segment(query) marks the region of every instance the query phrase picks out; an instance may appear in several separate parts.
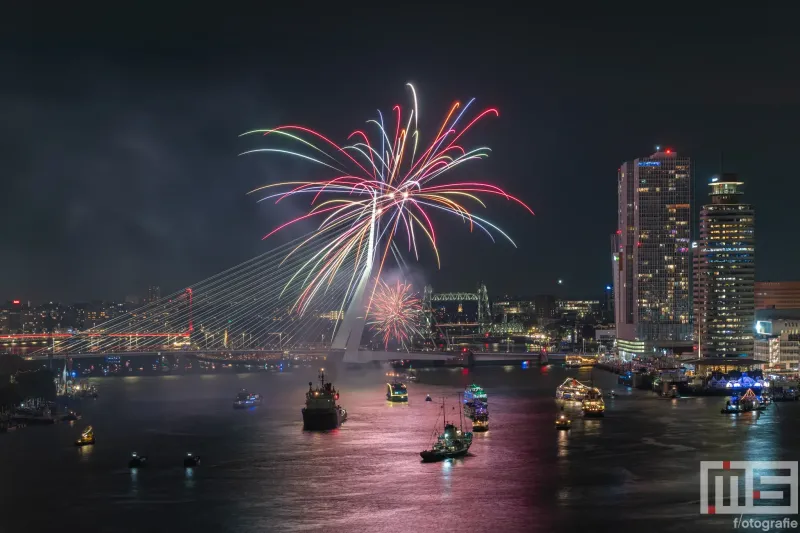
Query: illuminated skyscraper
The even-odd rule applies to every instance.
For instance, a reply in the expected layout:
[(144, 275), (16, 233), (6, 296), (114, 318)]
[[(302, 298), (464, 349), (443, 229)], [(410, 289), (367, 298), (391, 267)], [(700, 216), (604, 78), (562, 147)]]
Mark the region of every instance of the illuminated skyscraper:
[(697, 326), (701, 357), (752, 357), (754, 348), (755, 284), (754, 227), (754, 211), (751, 205), (741, 203), (742, 185), (734, 174), (726, 174), (711, 182), (711, 204), (703, 206), (700, 217), (700, 238), (695, 249), (696, 264), (695, 273), (695, 319)]
[(663, 150), (646, 157), (623, 163), (618, 171), (618, 226), (613, 241), (615, 319), (620, 353), (624, 355), (651, 353), (655, 349), (670, 349), (689, 344), (692, 337), (690, 283), (691, 259), (690, 242), (691, 230), (692, 178), (690, 158), (680, 156), (670, 150)]

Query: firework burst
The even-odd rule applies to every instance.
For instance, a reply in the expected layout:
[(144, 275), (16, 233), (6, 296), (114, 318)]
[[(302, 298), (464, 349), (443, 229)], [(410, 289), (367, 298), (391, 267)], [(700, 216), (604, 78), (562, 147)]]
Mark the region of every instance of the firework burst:
[(390, 340), (394, 339), (405, 347), (416, 336), (421, 336), (419, 328), (422, 316), (422, 309), (420, 300), (413, 294), (411, 285), (398, 281), (392, 285), (386, 283), (381, 280), (376, 280), (376, 287), (373, 298), (369, 325), (382, 340), (386, 349)]
[[(368, 120), (366, 130), (357, 130), (348, 137), (349, 145), (341, 146), (316, 131), (297, 125), (288, 125), (266, 130), (255, 130), (242, 135), (259, 134), (296, 143), (304, 152), (279, 148), (260, 148), (243, 153), (262, 152), (288, 154), (331, 169), (337, 176), (324, 181), (300, 181), (269, 184), (252, 191), (264, 195), (259, 201), (273, 200), (277, 203), (288, 198), (306, 196), (310, 201), (309, 212), (280, 225), (263, 238), (303, 220), (319, 220), (317, 230), (287, 255), (287, 259), (299, 249), (314, 241), (321, 242), (320, 249), (304, 262), (286, 286), (298, 281), (302, 283), (302, 291), (293, 309), (304, 312), (315, 295), (329, 287), (344, 265), (349, 273), (348, 295), (352, 293), (361, 273), (368, 275), (375, 264), (379, 278), (390, 252), (399, 259), (401, 244), (419, 260), (419, 239), (429, 241), (440, 267), (441, 261), (437, 245), (437, 233), (430, 216), (432, 212), (444, 212), (458, 217), (472, 229), (477, 228), (494, 240), (494, 235), (499, 234), (516, 246), (509, 236), (494, 224), (471, 211), (472, 206), (487, 207), (481, 197), (496, 196), (517, 204), (534, 214), (525, 203), (491, 183), (442, 181), (453, 170), (465, 163), (487, 157), (490, 150), (485, 147), (465, 149), (459, 143), (473, 126), (486, 117), (499, 115), (497, 109), (489, 108), (467, 119), (473, 99), (463, 106), (458, 101), (452, 105), (432, 142), (426, 146), (422, 143), (418, 125), (420, 115), (415, 89), (409, 84), (414, 104), (405, 118), (399, 105), (395, 106), (388, 122), (379, 111), (377, 120)], [(376, 295), (373, 287), (367, 310)], [(378, 134), (371, 138), (365, 131), (373, 131)]]

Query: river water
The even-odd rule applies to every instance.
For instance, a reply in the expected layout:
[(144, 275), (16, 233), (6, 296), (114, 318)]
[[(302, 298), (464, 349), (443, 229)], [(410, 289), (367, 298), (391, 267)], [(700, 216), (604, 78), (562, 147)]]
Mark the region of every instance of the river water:
[[(699, 460), (797, 460), (800, 454), (796, 430), (800, 416), (800, 402), (777, 404), (762, 413), (730, 417), (719, 414), (723, 398), (661, 399), (648, 392), (624, 390), (610, 373), (585, 369), (498, 367), (420, 371), (420, 382), (409, 384), (409, 405), (385, 402), (385, 369), (328, 371), (351, 418), (339, 430), (327, 433), (303, 432), (300, 412), (309, 381), (316, 381), (316, 368), (295, 368), (292, 372), (138, 377), (97, 379), (101, 397), (82, 403), (83, 420), (49, 427), (30, 427), (0, 436), (0, 531), (50, 532), (56, 530), (81, 531), (307, 532), (432, 532), (459, 529), (504, 532), (529, 531), (612, 531), (636, 527), (649, 531), (731, 531), (732, 517), (699, 515)], [(457, 393), (473, 381), (483, 386), (489, 395), (490, 432), (475, 435), (470, 457), (436, 464), (421, 464), (418, 453), (429, 445), (439, 410), (437, 402), (424, 402), (425, 395), (449, 398), (448, 411), (458, 403)], [(553, 421), (559, 409), (552, 395), (568, 374), (618, 392), (603, 419), (584, 420), (574, 411), (575, 424), (569, 433), (555, 431)], [(232, 399), (241, 387), (265, 396), (264, 406), (248, 410), (232, 410)], [(87, 424), (94, 426), (98, 444), (78, 449), (72, 444)], [(131, 451), (149, 455), (150, 466), (137, 472), (126, 468)], [(184, 470), (181, 458), (189, 451), (203, 457), (202, 467)]]

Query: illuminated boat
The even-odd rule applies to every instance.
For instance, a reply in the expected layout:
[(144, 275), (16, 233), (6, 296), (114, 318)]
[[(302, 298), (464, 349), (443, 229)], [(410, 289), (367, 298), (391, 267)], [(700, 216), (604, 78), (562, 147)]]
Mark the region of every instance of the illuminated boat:
[(555, 420), (555, 425), (556, 429), (563, 430), (567, 430), (571, 429), (572, 421), (563, 414), (562, 414)]
[(393, 402), (408, 402), (408, 394), (406, 385), (403, 382), (395, 381), (391, 383), (387, 383), (387, 388), (386, 397), (388, 401)]
[(725, 406), (721, 411), (722, 414), (733, 414), (760, 410), (766, 408), (766, 404), (762, 405), (758, 398), (752, 389), (748, 389), (741, 397), (734, 393), (726, 402)]
[(479, 386), (475, 384), (472, 384), (465, 389), (463, 397), (463, 402), (468, 403), (473, 401), (478, 400), (484, 403), (488, 403), (488, 397), (485, 391)]
[(488, 414), (482, 414), (484, 415), (479, 415), (473, 418), (473, 426), (472, 428), (473, 432), (485, 432), (489, 430), (489, 425)]
[[(471, 445), (473, 436), (473, 432), (464, 432), (459, 428), (443, 419), (444, 425), (444, 432), (437, 437), (430, 450), (425, 450), (419, 453), (424, 462), (434, 462), (452, 458), (461, 457), (467, 454)], [(442, 408), (443, 418), (445, 415), (445, 405), (443, 399)]]
[(582, 365), (582, 358), (578, 355), (567, 355), (565, 358), (565, 366), (568, 368), (580, 368)]
[(473, 420), (477, 417), (486, 416), (488, 417), (488, 406), (486, 403), (479, 400), (474, 400), (464, 404), (463, 411), (465, 416)]
[(306, 395), (306, 407), (302, 409), (304, 429), (309, 430), (328, 430), (338, 428), (347, 418), (347, 411), (337, 404), (339, 393), (330, 382), (325, 382), (324, 369), (321, 369), (319, 375), (320, 384), (315, 390), (309, 381), (309, 389)]
[(603, 417), (604, 413), (605, 407), (601, 391), (596, 388), (590, 388), (587, 392), (582, 404), (582, 409), (585, 417)]
[(262, 401), (262, 398), (260, 394), (249, 393), (246, 389), (242, 389), (237, 395), (234, 401), (233, 406), (234, 408), (239, 409), (247, 408), (261, 405)]
[(84, 431), (79, 439), (75, 441), (75, 446), (82, 446), (91, 445), (95, 444), (95, 439), (92, 426), (88, 426)]
[(573, 378), (567, 378), (561, 385), (557, 387), (556, 394), (557, 399), (567, 400), (582, 401), (585, 397), (590, 387), (588, 387), (577, 380)]

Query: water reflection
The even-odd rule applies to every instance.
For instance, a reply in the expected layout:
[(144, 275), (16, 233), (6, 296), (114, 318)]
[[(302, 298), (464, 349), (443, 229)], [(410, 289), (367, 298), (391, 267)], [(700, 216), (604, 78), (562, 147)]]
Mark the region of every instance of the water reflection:
[(92, 454), (95, 445), (87, 445), (85, 446), (78, 446), (78, 453), (80, 457), (81, 461), (85, 462), (89, 460)]
[(447, 459), (441, 462), (441, 471), (443, 494), (445, 496), (451, 496), (452, 492), (452, 475), (453, 464), (456, 459)]
[(185, 467), (185, 480), (184, 484), (187, 489), (194, 489), (195, 485), (195, 481), (194, 477), (195, 475), (194, 468), (190, 467)]
[[(413, 402), (385, 409), (385, 368), (340, 373), (335, 383), (352, 418), (338, 431), (319, 433), (303, 431), (300, 409), (308, 383), (316, 378), (317, 366), (285, 375), (267, 373), (143, 377), (100, 379), (101, 397), (80, 407), (84, 422), (103, 431), (100, 447), (72, 447), (78, 427), (27, 428), (0, 437), (0, 471), (16, 484), (0, 486), (3, 517), (3, 530), (50, 533), (52, 515), (75, 517), (84, 531), (150, 531), (157, 515), (160, 530), (204, 530), (223, 522), (226, 530), (249, 533), (271, 530), (388, 533), (400, 528), (413, 533), (441, 532), (443, 523), (464, 523), (478, 531), (537, 531), (620, 531), (619, 524), (630, 518), (653, 533), (667, 530), (706, 531), (716, 525), (697, 521), (696, 502), (698, 460), (794, 460), (800, 453), (800, 443), (792, 434), (800, 419), (800, 402), (771, 406), (759, 415), (721, 416), (721, 397), (667, 402), (646, 391), (622, 388), (614, 375), (596, 371), (593, 380), (603, 390), (617, 389), (618, 397), (608, 401), (606, 418), (583, 420), (579, 403), (566, 402), (563, 413), (574, 420), (571, 431), (556, 431), (553, 421), (561, 412), (552, 395), (568, 375), (582, 375), (553, 366), (539, 372), (521, 370), (518, 364), (511, 373), (500, 367), (472, 369), (466, 377), (454, 369), (419, 369), (424, 384), (409, 383)], [(430, 445), (432, 429), (441, 432), (440, 397), (447, 397), (448, 420), (458, 393), (473, 381), (486, 389), (491, 401), (490, 432), (475, 435), (469, 457), (422, 465), (418, 452)], [(230, 401), (247, 375), (249, 389), (268, 392), (270, 402), (244, 414), (231, 410)], [(151, 450), (154, 462), (142, 471), (123, 469), (125, 450)], [(214, 459), (214, 465), (180, 471), (170, 458), (180, 458), (189, 450)], [(48, 502), (49, 513), (40, 513), (41, 500), (29, 497), (34, 491)], [(669, 519), (643, 523), (644, 517), (654, 513)], [(97, 505), (116, 497), (123, 505)], [(168, 502), (181, 502), (164, 512)], [(436, 400), (424, 402), (426, 393)]]
[(557, 444), (558, 446), (558, 458), (566, 458), (569, 454), (569, 432), (572, 430), (558, 430)]

